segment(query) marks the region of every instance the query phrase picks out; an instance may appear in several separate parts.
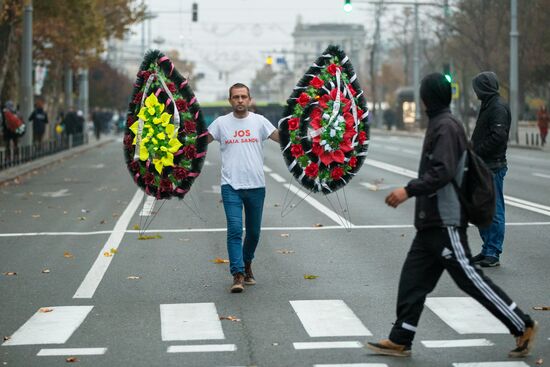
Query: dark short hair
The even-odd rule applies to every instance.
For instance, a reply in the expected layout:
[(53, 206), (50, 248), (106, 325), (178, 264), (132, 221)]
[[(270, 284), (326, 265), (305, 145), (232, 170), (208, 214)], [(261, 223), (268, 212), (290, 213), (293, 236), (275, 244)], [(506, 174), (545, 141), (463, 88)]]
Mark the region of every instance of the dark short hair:
[(229, 89), (229, 97), (230, 99), (232, 95), (231, 94), (233, 89), (238, 88), (246, 88), (246, 89), (248, 93), (249, 98), (250, 96), (250, 90), (248, 86), (242, 83), (234, 83)]

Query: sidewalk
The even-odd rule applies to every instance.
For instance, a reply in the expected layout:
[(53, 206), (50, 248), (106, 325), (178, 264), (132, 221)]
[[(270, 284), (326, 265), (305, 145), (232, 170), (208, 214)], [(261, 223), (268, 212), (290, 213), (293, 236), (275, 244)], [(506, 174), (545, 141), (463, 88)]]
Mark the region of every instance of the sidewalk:
[(0, 171), (0, 185), (13, 180), (17, 180), (22, 176), (66, 158), (69, 158), (84, 152), (93, 148), (99, 147), (114, 141), (116, 140), (116, 136), (106, 136), (100, 140), (90, 139), (88, 144), (82, 145), (54, 154), (44, 157), (7, 169)]

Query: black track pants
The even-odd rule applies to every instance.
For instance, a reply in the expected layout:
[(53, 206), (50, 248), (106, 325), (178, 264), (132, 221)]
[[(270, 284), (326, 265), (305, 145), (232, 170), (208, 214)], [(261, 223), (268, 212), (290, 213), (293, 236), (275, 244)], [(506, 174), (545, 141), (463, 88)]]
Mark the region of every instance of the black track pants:
[(403, 266), (399, 283), (397, 306), (397, 318), (389, 337), (394, 343), (411, 346), (426, 297), (435, 287), (443, 271), (447, 270), (459, 288), (476, 300), (508, 327), (511, 333), (516, 336), (522, 335), (526, 327), (532, 325), (532, 319), (520, 310), (515, 303), (478, 268), (471, 263), (471, 255), (467, 240), (465, 228), (446, 227), (448, 228), (436, 228), (418, 231)]

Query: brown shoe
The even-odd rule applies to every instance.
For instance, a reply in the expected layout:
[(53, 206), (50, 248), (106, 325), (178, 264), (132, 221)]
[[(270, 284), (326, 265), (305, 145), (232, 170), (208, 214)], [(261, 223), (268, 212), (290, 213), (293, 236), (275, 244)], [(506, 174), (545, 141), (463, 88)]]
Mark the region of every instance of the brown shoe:
[(256, 281), (252, 272), (251, 266), (251, 262), (245, 262), (245, 267), (244, 284), (247, 285), (255, 285), (256, 283)]
[(532, 326), (526, 328), (522, 336), (516, 337), (516, 348), (509, 352), (508, 356), (513, 358), (524, 357), (528, 355), (533, 347), (535, 338), (538, 331), (538, 322), (534, 321)]
[(388, 339), (383, 339), (376, 343), (372, 343), (368, 342), (365, 347), (379, 354), (391, 356), (405, 357), (409, 357), (411, 354), (411, 350), (410, 346), (396, 344)]
[(233, 284), (230, 289), (231, 293), (240, 293), (244, 291), (244, 275), (241, 273), (236, 273), (234, 276), (233, 280)]

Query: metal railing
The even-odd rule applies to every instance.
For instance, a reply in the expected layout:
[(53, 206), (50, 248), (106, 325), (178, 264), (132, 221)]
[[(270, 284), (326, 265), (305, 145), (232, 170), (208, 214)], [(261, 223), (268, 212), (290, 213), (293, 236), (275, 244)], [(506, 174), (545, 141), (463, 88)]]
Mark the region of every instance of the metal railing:
[(20, 144), (15, 150), (12, 144), (11, 145), (0, 147), (0, 170), (2, 170), (35, 160), (39, 158), (54, 154), (58, 152), (88, 143), (88, 134), (65, 135), (46, 140), (40, 143), (22, 146)]

